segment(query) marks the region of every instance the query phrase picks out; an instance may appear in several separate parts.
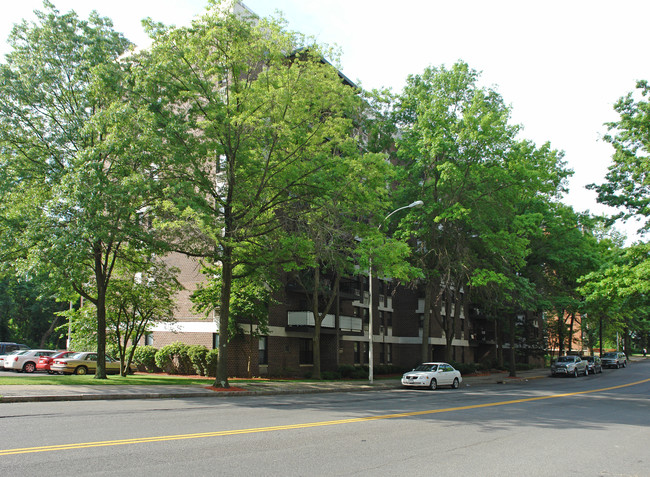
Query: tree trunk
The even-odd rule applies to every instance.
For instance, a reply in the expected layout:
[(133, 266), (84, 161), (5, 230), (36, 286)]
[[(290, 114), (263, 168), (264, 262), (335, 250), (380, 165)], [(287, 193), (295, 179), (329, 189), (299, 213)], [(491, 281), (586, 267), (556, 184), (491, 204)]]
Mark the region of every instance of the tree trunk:
[(96, 368), (95, 379), (107, 379), (106, 372), (106, 355), (105, 351), (106, 347), (106, 295), (107, 291), (106, 287), (107, 283), (102, 262), (103, 253), (100, 245), (96, 245), (94, 259), (96, 286), (97, 284), (97, 300), (95, 304), (97, 316), (97, 364)]
[(599, 321), (599, 356), (603, 356), (603, 317), (601, 313)]
[(568, 353), (571, 353), (572, 349), (574, 331), (575, 317), (575, 312), (572, 312), (570, 315), (569, 339), (568, 344)]
[(229, 320), (229, 312), (232, 284), (232, 249), (224, 246), (222, 262), (222, 283), (220, 301), (219, 332), (219, 350), (217, 364), (216, 377), (214, 387), (229, 388), (228, 377), (228, 348), (229, 334), (228, 330)]
[[(322, 322), (330, 311), (336, 297), (337, 293), (333, 292), (330, 296), (322, 311), (320, 310), (319, 305), (320, 275), (320, 270), (316, 269), (314, 273), (314, 288), (312, 298), (312, 311), (315, 323), (313, 339), (313, 354), (314, 359), (312, 375), (312, 379), (321, 379), (321, 336)], [(332, 290), (337, 290), (340, 283), (340, 277), (337, 273), (333, 286), (332, 284)]]
[(515, 326), (515, 314), (511, 312), (509, 320), (510, 347), (509, 356), (510, 354), (510, 377), (516, 377), (515, 348), (516, 335)]
[(340, 285), (336, 289), (336, 299), (335, 322), (335, 327), (336, 349), (336, 362), (337, 370), (340, 365)]
[(429, 282), (425, 286), (425, 293), (424, 308), (422, 332), (421, 351), (421, 362), (425, 362), (429, 361), (429, 340), (430, 334), (431, 314), (433, 287)]
[(496, 357), (496, 363), (499, 368), (502, 368), (504, 364), (503, 349), (503, 338), (502, 336), (499, 318), (495, 316), (494, 324), (495, 330), (496, 346), (497, 350)]
[(95, 379), (107, 379), (106, 370), (106, 351), (106, 307), (105, 305), (106, 291), (103, 286), (98, 286), (98, 293), (96, 306), (97, 318), (97, 364), (96, 368)]
[(49, 337), (52, 333), (57, 324), (59, 319), (59, 315), (54, 315), (54, 318), (48, 329), (42, 336), (39, 345), (40, 348), (45, 348), (45, 343)]
[(452, 293), (448, 290), (446, 291), (445, 310), (445, 317), (443, 318), (445, 338), (446, 343), (445, 350), (445, 359), (448, 363), (453, 360), (453, 342), (455, 335), (456, 312), (459, 312), (460, 300), (455, 298), (453, 301), (454, 307), (454, 311), (452, 314)]
[(563, 331), (564, 323), (564, 317), (565, 311), (563, 308), (558, 316), (558, 356), (562, 356), (564, 349), (564, 335)]

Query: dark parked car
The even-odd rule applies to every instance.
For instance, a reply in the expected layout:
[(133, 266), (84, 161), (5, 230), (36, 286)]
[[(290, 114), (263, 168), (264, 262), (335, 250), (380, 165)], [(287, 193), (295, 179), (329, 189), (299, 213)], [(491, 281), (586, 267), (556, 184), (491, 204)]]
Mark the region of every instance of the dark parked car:
[(625, 353), (621, 352), (607, 352), (609, 353), (604, 353), (601, 359), (603, 367), (607, 367), (618, 368), (622, 367), (625, 368), (627, 364), (627, 359)]
[(560, 375), (576, 377), (580, 374), (588, 375), (587, 362), (583, 360), (578, 356), (571, 355), (567, 356), (561, 356), (551, 365), (551, 373), (553, 376)]
[(11, 354), (15, 354), (15, 352), (20, 351), (31, 349), (27, 345), (11, 342), (0, 342), (0, 369), (4, 369), (4, 359), (7, 355)]
[(602, 373), (602, 367), (601, 358), (597, 356), (587, 356), (582, 358), (583, 360), (587, 361), (587, 372), (593, 374)]

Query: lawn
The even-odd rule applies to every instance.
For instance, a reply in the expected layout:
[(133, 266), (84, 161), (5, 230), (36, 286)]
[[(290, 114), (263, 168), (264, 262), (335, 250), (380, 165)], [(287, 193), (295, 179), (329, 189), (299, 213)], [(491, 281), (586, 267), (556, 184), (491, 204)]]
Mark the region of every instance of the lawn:
[[(166, 385), (170, 386), (179, 385), (210, 385), (214, 382), (214, 378), (190, 376), (192, 377), (168, 375), (139, 373), (125, 377), (117, 375), (109, 375), (107, 380), (95, 379), (93, 375), (52, 375), (40, 373), (36, 373), (32, 375), (16, 374), (4, 372), (0, 374), (0, 385)], [(249, 382), (253, 380), (237, 380), (237, 382)]]

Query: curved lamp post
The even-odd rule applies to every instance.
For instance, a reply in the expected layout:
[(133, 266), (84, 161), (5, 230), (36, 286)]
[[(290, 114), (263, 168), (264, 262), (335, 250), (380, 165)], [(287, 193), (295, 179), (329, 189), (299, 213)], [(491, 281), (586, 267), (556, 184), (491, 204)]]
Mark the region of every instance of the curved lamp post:
[[(368, 348), (369, 360), (369, 382), (373, 383), (374, 379), (373, 366), (374, 366), (373, 349), (373, 316), (374, 314), (373, 309), (374, 289), (372, 267), (372, 255), (369, 258), (369, 344)], [(420, 207), (424, 204), (422, 200), (417, 200), (406, 206), (401, 207), (394, 210), (385, 217), (378, 227), (378, 230), (380, 230), (384, 222), (395, 213), (408, 208)]]

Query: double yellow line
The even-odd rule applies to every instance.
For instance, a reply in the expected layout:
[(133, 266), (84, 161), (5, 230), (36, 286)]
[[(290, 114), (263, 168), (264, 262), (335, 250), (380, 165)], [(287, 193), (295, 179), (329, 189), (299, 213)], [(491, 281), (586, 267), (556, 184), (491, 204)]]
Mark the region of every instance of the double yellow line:
[(573, 396), (613, 390), (650, 382), (650, 378), (644, 380), (622, 385), (592, 390), (535, 397), (490, 403), (431, 410), (408, 412), (365, 417), (308, 423), (234, 430), (187, 434), (163, 436), (80, 443), (0, 450), (0, 456), (79, 449), (148, 443), (236, 435), (278, 431), (346, 424), (415, 416), (492, 407)]

